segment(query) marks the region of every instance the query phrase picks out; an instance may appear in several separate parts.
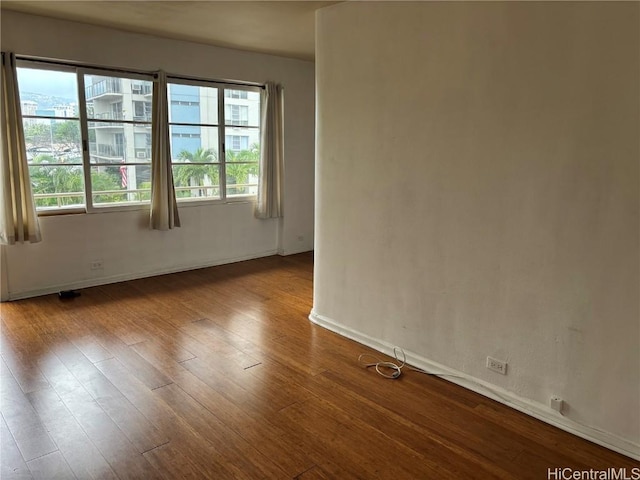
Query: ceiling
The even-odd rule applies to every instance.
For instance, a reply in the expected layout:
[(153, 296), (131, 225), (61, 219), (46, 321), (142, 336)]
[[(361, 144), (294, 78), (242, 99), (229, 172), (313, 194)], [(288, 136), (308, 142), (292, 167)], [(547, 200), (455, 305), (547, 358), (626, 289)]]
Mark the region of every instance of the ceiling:
[(313, 60), (315, 51), (315, 10), (339, 2), (331, 1), (145, 1), (23, 1), (1, 0), (0, 7), (4, 10), (10, 10), (86, 23), (170, 38), (308, 60)]

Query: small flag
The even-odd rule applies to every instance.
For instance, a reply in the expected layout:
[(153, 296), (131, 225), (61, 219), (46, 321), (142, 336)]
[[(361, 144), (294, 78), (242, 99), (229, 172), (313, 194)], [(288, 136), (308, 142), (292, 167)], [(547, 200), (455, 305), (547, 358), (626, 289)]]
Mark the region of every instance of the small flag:
[(127, 188), (128, 184), (127, 173), (127, 166), (123, 164), (120, 168), (121, 180), (121, 184), (123, 188)]

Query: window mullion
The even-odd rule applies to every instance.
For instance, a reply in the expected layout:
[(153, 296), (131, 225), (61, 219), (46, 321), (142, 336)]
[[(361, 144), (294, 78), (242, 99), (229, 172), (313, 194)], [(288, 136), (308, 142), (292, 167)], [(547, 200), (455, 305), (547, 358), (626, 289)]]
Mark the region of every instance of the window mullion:
[(226, 148), (225, 131), (226, 127), (225, 122), (225, 102), (224, 89), (218, 86), (218, 112), (219, 136), (218, 134), (219, 146), (218, 150), (220, 153), (219, 157), (220, 171), (219, 177), (220, 189), (220, 196), (221, 200), (225, 201), (227, 196), (226, 175)]
[(91, 180), (90, 155), (88, 128), (87, 113), (85, 92), (84, 75), (82, 69), (77, 69), (76, 72), (78, 88), (78, 98), (79, 104), (78, 108), (79, 112), (81, 136), (82, 142), (83, 162), (83, 166), (85, 190), (85, 207), (87, 212), (94, 211)]

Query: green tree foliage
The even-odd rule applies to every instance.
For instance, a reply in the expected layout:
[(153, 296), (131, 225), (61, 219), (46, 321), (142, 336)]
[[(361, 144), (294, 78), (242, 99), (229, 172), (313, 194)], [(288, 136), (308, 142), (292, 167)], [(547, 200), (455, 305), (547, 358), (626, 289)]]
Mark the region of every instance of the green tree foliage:
[[(37, 207), (49, 207), (82, 204), (84, 195), (84, 179), (82, 167), (58, 163), (52, 155), (38, 155), (32, 161), (32, 165), (29, 167), (33, 194), (67, 194), (60, 196), (46, 198), (36, 198)], [(120, 179), (117, 175), (109, 172), (92, 172), (92, 184), (94, 192), (114, 190), (121, 190)], [(126, 193), (110, 194), (98, 194), (94, 196), (94, 203), (125, 201)]]
[(75, 121), (54, 122), (53, 129), (53, 139), (59, 149), (61, 146), (63, 150), (79, 150), (79, 146), (81, 142), (81, 136), (79, 122)]
[(51, 127), (49, 124), (37, 123), (24, 125), (24, 131), (27, 148), (34, 147), (46, 147), (51, 148), (51, 144), (52, 136)]
[(151, 182), (141, 182), (138, 186), (139, 190), (140, 189), (145, 191), (136, 193), (136, 200), (139, 201), (150, 201), (151, 197)]
[(99, 193), (117, 190), (122, 190), (120, 176), (111, 172), (105, 171), (92, 171), (91, 176), (93, 199), (93, 203), (105, 203), (122, 202), (127, 200), (127, 193)]
[(79, 122), (75, 120), (70, 120), (66, 121), (50, 121), (27, 124), (24, 127), (24, 131), (27, 148), (32, 151), (40, 149), (45, 149), (52, 154), (63, 159), (70, 158), (70, 155), (74, 157), (74, 161), (80, 159), (80, 153), (81, 135)]
[(49, 155), (38, 155), (33, 159), (32, 164), (29, 168), (33, 194), (45, 194), (66, 193), (70, 195), (48, 198), (36, 198), (37, 207), (62, 206), (82, 203), (84, 179), (82, 173), (82, 168), (77, 166), (65, 166), (57, 163), (53, 156)]
[(240, 184), (245, 184), (249, 182), (249, 175), (258, 175), (260, 152), (259, 144), (253, 143), (248, 150), (232, 151), (226, 151), (226, 166), (227, 188), (233, 189), (233, 193), (239, 195), (249, 193), (248, 187), (233, 187), (233, 185)]
[[(194, 152), (190, 152), (186, 150), (181, 151), (178, 155), (179, 162), (173, 166), (175, 187), (203, 187), (207, 185), (205, 181), (214, 186), (219, 186), (219, 165), (215, 164), (210, 164), (218, 161), (216, 152), (212, 149), (207, 149), (199, 148)], [(207, 189), (203, 188), (196, 188), (189, 190), (178, 190), (175, 195), (180, 198), (195, 196), (198, 197), (207, 195)]]

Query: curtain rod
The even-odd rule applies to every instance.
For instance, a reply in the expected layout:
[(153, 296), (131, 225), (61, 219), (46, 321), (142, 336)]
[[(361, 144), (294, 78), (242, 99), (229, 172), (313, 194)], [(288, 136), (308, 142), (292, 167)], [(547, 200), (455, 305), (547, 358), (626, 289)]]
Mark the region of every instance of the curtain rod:
[[(107, 67), (93, 64), (89, 64), (80, 62), (66, 61), (26, 55), (16, 55), (16, 60), (32, 61), (47, 64), (74, 67), (90, 68), (102, 70), (115, 73), (134, 74), (155, 76), (156, 71), (150, 71), (112, 67)], [(206, 78), (176, 75), (166, 72), (167, 77), (179, 80), (190, 80), (194, 81), (207, 82), (229, 85), (257, 87), (261, 89), (265, 88), (264, 84), (252, 82), (241, 82), (229, 80), (214, 80)], [(7, 52), (2, 51), (3, 57)]]

